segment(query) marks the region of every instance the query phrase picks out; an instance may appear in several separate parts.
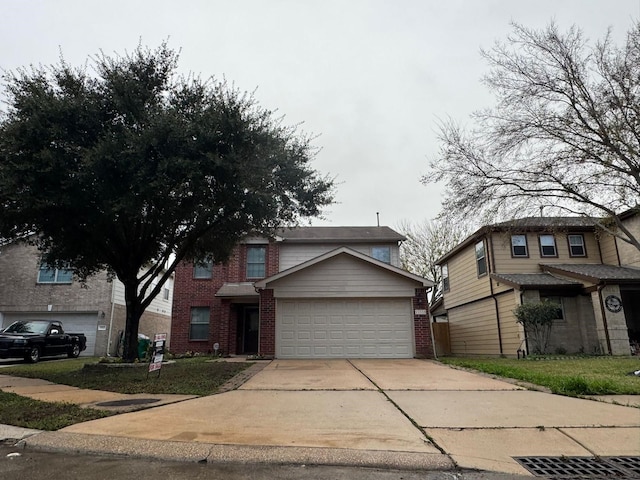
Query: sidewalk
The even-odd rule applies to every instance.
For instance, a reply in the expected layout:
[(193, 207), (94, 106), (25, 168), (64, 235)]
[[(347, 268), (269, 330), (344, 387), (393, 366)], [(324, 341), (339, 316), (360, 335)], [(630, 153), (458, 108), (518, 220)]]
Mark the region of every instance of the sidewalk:
[[(45, 432), (25, 437), (27, 447), (158, 457), (165, 459), (218, 462), (232, 461), (345, 465), (430, 470), (448, 470), (457, 467), (523, 475), (528, 473), (513, 457), (521, 456), (584, 457), (631, 456), (640, 458), (640, 409), (590, 400), (565, 397), (527, 390), (501, 380), (453, 369), (434, 362), (415, 360), (384, 360), (281, 361), (276, 360), (235, 390), (74, 425), (56, 432)], [(623, 401), (637, 404), (637, 398), (631, 397)], [(50, 399), (57, 395), (51, 386)]]

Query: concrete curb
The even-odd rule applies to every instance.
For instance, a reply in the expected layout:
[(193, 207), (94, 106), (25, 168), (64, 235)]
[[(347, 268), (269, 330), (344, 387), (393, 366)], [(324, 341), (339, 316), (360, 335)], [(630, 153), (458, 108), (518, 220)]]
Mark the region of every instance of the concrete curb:
[(302, 464), (311, 465), (353, 466), (375, 468), (391, 468), (405, 470), (451, 470), (457, 467), (448, 455), (440, 454), (321, 448), (229, 445), (132, 439), (119, 437), (103, 436), (57, 432), (44, 432), (19, 441), (17, 446), (45, 451), (67, 451), (75, 453), (115, 455), (176, 461), (218, 463), (254, 463), (280, 465)]

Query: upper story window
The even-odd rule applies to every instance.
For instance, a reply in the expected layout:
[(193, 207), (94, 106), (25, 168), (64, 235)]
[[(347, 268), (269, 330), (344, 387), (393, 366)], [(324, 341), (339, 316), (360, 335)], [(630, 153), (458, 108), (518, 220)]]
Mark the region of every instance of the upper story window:
[(475, 253), (476, 257), (478, 277), (484, 275), (487, 273), (487, 263), (485, 251), (485, 244), (483, 240), (475, 244)]
[(448, 269), (448, 264), (445, 264), (441, 266), (441, 270), (442, 282), (443, 292), (445, 292), (449, 291), (449, 285), (450, 287)]
[(265, 278), (266, 246), (247, 246), (247, 267), (246, 274), (247, 278)]
[(569, 252), (571, 257), (582, 257), (586, 256), (586, 252), (584, 236), (581, 234), (568, 234), (569, 248)]
[(545, 234), (539, 236), (540, 248), (542, 258), (543, 257), (557, 257), (557, 252), (554, 235)]
[(194, 266), (194, 270), (193, 279), (208, 279), (212, 278), (213, 268), (213, 261), (209, 260), (197, 262)]
[(68, 284), (72, 283), (73, 275), (73, 270), (53, 268), (48, 265), (43, 263), (40, 267), (38, 275), (38, 283), (61, 283)]
[(163, 299), (168, 301), (170, 298), (170, 290), (169, 288), (165, 286), (163, 289)]
[(527, 236), (522, 234), (517, 235), (511, 235), (511, 249), (512, 257), (528, 257)]
[(371, 256), (376, 259), (385, 263), (390, 264), (391, 262), (391, 253), (389, 247), (371, 247)]

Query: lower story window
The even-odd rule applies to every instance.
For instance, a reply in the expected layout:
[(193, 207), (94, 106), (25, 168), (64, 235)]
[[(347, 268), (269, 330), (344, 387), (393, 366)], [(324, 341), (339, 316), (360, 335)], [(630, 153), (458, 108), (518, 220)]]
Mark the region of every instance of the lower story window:
[(558, 306), (558, 311), (559, 317), (555, 320), (561, 320), (559, 321), (565, 320), (563, 300), (561, 296), (555, 296), (541, 295), (540, 299), (544, 302), (549, 302), (554, 304)]
[(191, 307), (190, 334), (190, 340), (208, 340), (209, 333), (210, 313), (210, 307)]

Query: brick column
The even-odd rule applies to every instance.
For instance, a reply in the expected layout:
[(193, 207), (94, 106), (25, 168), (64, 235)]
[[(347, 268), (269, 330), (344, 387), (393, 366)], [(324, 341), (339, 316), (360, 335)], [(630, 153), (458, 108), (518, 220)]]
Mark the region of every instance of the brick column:
[(260, 331), (259, 354), (265, 356), (275, 356), (275, 319), (276, 315), (275, 300), (272, 289), (264, 289), (260, 291)]
[(416, 358), (435, 358), (432, 333), (429, 314), (428, 315), (427, 288), (416, 288), (412, 304), (413, 308), (413, 312), (415, 336)]

